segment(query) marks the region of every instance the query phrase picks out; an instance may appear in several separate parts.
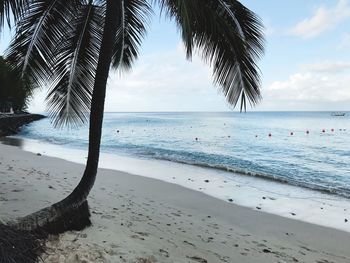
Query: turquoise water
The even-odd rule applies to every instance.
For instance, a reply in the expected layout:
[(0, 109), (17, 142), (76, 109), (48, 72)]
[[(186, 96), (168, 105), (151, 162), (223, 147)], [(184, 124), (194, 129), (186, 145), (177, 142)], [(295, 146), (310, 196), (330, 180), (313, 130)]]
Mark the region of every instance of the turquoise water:
[[(105, 117), (102, 144), (102, 151), (118, 155), (124, 155), (140, 158), (165, 160), (235, 172), (249, 176), (256, 176), (322, 191), (328, 192), (350, 198), (350, 114), (344, 117), (332, 117), (330, 112), (251, 112), (242, 114), (238, 113), (228, 112), (224, 113), (106, 113)], [(84, 126), (76, 130), (56, 129), (52, 126), (48, 118), (34, 123), (24, 128), (19, 136), (72, 148), (87, 149), (88, 128)]]

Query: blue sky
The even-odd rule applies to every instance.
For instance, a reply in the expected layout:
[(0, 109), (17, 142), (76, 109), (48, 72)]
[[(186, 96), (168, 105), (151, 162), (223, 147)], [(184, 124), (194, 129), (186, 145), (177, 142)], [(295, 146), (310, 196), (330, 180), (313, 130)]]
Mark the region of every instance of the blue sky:
[[(262, 18), (266, 28), (266, 54), (259, 63), (262, 74), (262, 102), (252, 110), (350, 110), (350, 0), (242, 0), (241, 2), (256, 13)], [(116, 71), (110, 74), (106, 103), (106, 111), (225, 111), (231, 109), (212, 82), (211, 69), (201, 62), (200, 58), (195, 57), (191, 63), (186, 61), (178, 32), (173, 22), (160, 17), (155, 14), (149, 27), (149, 32), (140, 52), (140, 57), (132, 71), (121, 76)], [(45, 90), (37, 93), (31, 104), (30, 111), (44, 111), (44, 104)], [(4, 50), (9, 40), (9, 32), (5, 31), (1, 36), (0, 43), (0, 53)]]

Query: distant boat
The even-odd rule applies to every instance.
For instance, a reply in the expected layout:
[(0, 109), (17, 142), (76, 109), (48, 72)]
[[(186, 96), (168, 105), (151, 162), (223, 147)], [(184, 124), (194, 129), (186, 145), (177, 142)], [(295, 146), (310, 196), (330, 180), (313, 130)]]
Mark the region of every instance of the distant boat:
[(342, 117), (346, 116), (346, 113), (344, 112), (333, 112), (331, 115), (331, 116)]

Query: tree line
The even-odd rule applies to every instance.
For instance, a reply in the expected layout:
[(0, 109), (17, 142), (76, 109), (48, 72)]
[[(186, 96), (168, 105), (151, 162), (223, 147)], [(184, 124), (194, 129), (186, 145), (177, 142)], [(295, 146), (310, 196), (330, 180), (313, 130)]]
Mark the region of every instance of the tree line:
[(12, 67), (10, 65), (1, 55), (0, 58), (0, 112), (9, 112), (12, 110), (16, 113), (22, 112), (26, 110), (30, 98), (32, 94), (32, 90), (29, 79), (21, 76), (21, 72), (20, 72)]

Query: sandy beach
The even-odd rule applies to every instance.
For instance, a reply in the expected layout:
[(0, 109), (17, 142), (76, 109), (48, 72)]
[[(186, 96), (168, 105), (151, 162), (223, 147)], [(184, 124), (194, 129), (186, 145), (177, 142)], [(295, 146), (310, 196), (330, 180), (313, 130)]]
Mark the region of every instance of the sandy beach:
[[(96, 183), (89, 199), (92, 215), (92, 226), (80, 232), (68, 232), (58, 237), (51, 237), (47, 245), (47, 254), (43, 256), (44, 262), (253, 262), (306, 262), (327, 263), (350, 262), (350, 233), (302, 222), (238, 206), (177, 185), (139, 176), (111, 170), (100, 169)], [(23, 151), (16, 147), (0, 145), (0, 219), (4, 221), (28, 214), (53, 203), (68, 194), (77, 183), (85, 166), (58, 159)]]

